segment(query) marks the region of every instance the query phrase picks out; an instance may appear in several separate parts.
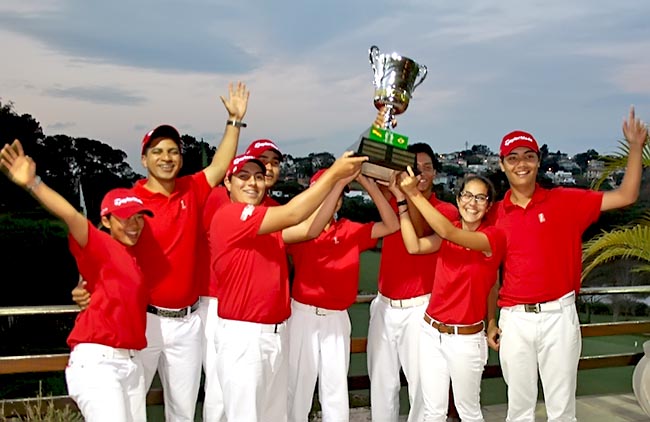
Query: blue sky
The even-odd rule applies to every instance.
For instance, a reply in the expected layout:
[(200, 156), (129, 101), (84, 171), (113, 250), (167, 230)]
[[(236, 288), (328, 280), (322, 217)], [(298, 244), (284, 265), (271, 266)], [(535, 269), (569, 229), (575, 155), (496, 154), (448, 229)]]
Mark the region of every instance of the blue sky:
[(139, 171), (138, 145), (145, 132), (162, 122), (174, 125), (181, 131), (214, 144), (219, 141), (227, 115), (219, 99), (232, 79), (246, 81), (252, 93), (240, 147), (257, 138), (272, 138), (285, 152), (297, 155), (323, 151), (341, 154), (374, 119), (372, 75), (366, 52), (373, 43), (386, 53), (396, 51), (429, 67), (428, 77), (416, 91), (407, 112), (399, 117), (399, 130), (413, 140), (429, 142), (438, 153), (462, 149), (465, 145), (486, 144), (495, 152), (502, 136), (515, 128), (529, 131), (552, 151), (575, 153), (591, 148), (603, 153), (613, 152), (621, 135), (620, 126), (630, 104), (635, 104), (641, 117), (650, 121), (650, 2), (626, 0), (499, 0), (438, 1), (434, 0), (372, 1), (308, 1), (122, 0), (3, 0), (0, 4), (0, 101), (13, 101), (17, 112), (31, 114), (42, 123), (45, 133), (94, 138), (124, 150)]

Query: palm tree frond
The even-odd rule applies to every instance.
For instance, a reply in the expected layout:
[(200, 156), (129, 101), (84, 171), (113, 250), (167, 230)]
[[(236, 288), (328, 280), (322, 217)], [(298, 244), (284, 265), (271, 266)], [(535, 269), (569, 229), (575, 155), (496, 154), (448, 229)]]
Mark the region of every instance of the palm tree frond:
[(619, 259), (634, 259), (646, 263), (650, 266), (650, 225), (645, 225), (639, 224), (635, 226), (623, 228), (608, 232), (603, 232), (590, 240), (583, 245), (583, 265), (582, 280), (596, 267), (608, 262)]

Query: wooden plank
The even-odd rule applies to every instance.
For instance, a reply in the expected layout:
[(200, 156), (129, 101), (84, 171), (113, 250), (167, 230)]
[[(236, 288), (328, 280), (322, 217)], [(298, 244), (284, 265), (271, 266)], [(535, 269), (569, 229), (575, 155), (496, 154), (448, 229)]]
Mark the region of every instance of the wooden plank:
[(350, 349), (351, 353), (364, 353), (366, 352), (367, 344), (367, 339), (365, 338), (352, 338), (351, 340), (351, 344)]
[(644, 355), (644, 353), (630, 353), (626, 354), (606, 355), (597, 356), (583, 357), (580, 360), (578, 369), (581, 370), (613, 367), (634, 366), (639, 362)]
[(67, 364), (69, 358), (69, 354), (50, 354), (46, 355), (11, 356), (4, 357), (0, 357), (0, 375), (23, 373), (52, 372), (56, 372), (63, 371)]
[(604, 336), (630, 334), (641, 334), (650, 333), (650, 321), (635, 321), (615, 322), (609, 323), (587, 324), (581, 325), (582, 337)]

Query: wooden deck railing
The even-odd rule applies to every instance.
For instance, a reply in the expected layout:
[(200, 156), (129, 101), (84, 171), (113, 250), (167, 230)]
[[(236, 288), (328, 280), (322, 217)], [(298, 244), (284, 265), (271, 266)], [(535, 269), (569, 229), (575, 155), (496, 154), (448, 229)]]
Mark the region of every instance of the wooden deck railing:
[[(27, 373), (56, 372), (63, 371), (67, 364), (69, 354), (55, 354), (0, 357), (0, 375)], [(650, 334), (650, 319), (648, 320), (605, 323), (581, 325), (582, 337), (588, 337), (633, 334)], [(613, 367), (631, 366), (636, 365), (643, 356), (643, 352), (581, 357), (579, 364), (579, 370)], [(47, 315), (71, 313), (78, 313), (78, 307), (73, 306), (48, 306), (0, 308), (0, 317), (26, 315)], [(580, 295), (632, 294), (650, 294), (650, 286), (587, 288), (581, 290)], [(4, 405), (4, 415), (10, 415), (13, 411), (22, 412), (25, 405), (38, 399), (28, 398), (13, 400), (0, 400), (0, 404)], [(348, 376), (348, 387), (350, 391), (368, 389), (370, 385), (369, 379), (367, 375)], [(351, 338), (351, 353), (366, 353), (367, 338)], [(151, 389), (147, 396), (147, 405), (162, 404), (163, 396), (161, 389)], [(500, 365), (486, 365), (482, 378), (497, 378), (502, 377)], [(52, 397), (56, 408), (68, 405), (75, 407), (74, 402), (67, 396)], [(356, 303), (369, 303), (376, 295), (359, 295)], [(406, 381), (402, 375), (402, 384), (406, 386)]]

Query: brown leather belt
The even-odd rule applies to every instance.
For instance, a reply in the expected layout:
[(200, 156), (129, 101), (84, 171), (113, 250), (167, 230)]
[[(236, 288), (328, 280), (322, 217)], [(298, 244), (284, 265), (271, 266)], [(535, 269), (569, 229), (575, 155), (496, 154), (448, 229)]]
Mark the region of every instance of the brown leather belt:
[(480, 322), (476, 324), (467, 326), (461, 325), (447, 325), (443, 323), (440, 323), (431, 318), (428, 314), (424, 313), (424, 321), (429, 325), (436, 329), (441, 333), (446, 334), (452, 334), (469, 335), (478, 333), (484, 330), (484, 323)]

